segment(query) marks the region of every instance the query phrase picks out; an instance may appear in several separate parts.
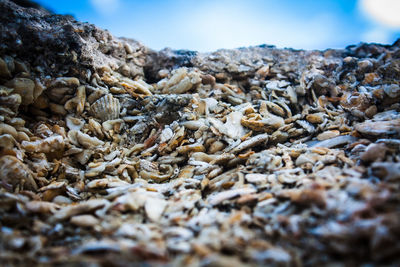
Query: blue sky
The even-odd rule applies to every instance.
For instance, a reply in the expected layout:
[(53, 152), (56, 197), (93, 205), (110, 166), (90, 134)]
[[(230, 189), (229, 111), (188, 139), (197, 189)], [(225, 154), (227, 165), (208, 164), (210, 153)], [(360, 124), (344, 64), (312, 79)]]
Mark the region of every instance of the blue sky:
[(299, 49), (314, 49), (343, 48), (348, 45), (362, 42), (372, 42), (392, 44), (400, 35), (400, 0), (281, 0), (181, 0), (155, 0), (141, 1), (131, 0), (35, 0), (40, 4), (59, 14), (70, 14), (79, 20), (92, 23), (102, 28), (107, 29), (116, 36), (122, 36), (137, 39), (149, 47), (158, 50), (168, 46), (174, 49), (186, 49), (204, 52), (211, 51), (221, 48), (232, 48), (265, 44), (270, 44), (281, 48), (288, 47)]

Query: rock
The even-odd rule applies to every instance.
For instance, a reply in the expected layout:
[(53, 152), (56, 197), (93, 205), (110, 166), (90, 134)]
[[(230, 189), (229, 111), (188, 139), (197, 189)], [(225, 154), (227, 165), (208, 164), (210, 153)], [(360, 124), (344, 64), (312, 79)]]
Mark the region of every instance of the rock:
[[(29, 61), (32, 66), (40, 65), (45, 74), (53, 74), (74, 72), (86, 76), (86, 71), (81, 72), (88, 67), (96, 69), (100, 69), (106, 66), (110, 69), (114, 69), (125, 64), (130, 68), (132, 76), (143, 76), (143, 68), (140, 62), (145, 60), (147, 49), (140, 43), (134, 40), (115, 38), (107, 31), (100, 29), (93, 25), (76, 21), (72, 16), (56, 16), (44, 8), (19, 5), (15, 2), (23, 3), (28, 1), (0, 1), (0, 9), (3, 14), (0, 18), (0, 35), (1, 53), (11, 54), (15, 53), (19, 57)], [(132, 61), (128, 52), (135, 52), (136, 61)], [(38, 47), (42, 49), (46, 53), (38, 52)], [(130, 47), (127, 52), (126, 47)], [(99, 42), (102, 43), (99, 48)]]

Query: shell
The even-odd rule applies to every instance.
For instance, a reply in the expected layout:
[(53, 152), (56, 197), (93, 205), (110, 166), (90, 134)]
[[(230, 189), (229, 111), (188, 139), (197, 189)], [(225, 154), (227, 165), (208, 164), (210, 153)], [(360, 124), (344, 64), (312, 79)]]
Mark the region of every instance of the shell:
[(209, 204), (214, 206), (219, 204), (226, 200), (231, 199), (236, 197), (254, 193), (257, 191), (253, 188), (240, 188), (238, 189), (234, 189), (225, 191), (212, 195), (211, 194), (208, 198), (208, 202)]
[(185, 68), (180, 68), (174, 71), (172, 76), (169, 80), (162, 84), (160, 83), (159, 85), (162, 89), (162, 93), (176, 94), (180, 94), (185, 93), (192, 89), (195, 86), (201, 83), (202, 80), (200, 76), (200, 73), (196, 72), (191, 72), (187, 73), (187, 69)]
[(16, 139), (18, 139), (18, 133), (16, 129), (12, 126), (5, 123), (1, 123), (0, 121), (0, 135), (7, 134), (8, 134), (15, 138)]
[(48, 213), (52, 213), (51, 214), (56, 212), (56, 210), (60, 208), (60, 206), (54, 203), (43, 201), (31, 201), (27, 203), (26, 204), (26, 208), (28, 212), (35, 213), (42, 213), (44, 214)]
[[(7, 18), (17, 18), (1, 27), (10, 38), (2, 38), (1, 50), (18, 56), (3, 55), (0, 59), (0, 187), (0, 256), (7, 266), (17, 262), (64, 262), (68, 265), (78, 265), (83, 261), (89, 265), (125, 265), (200, 266), (304, 266), (331, 263), (358, 265), (385, 263), (398, 266), (399, 231), (400, 131), (400, 85), (400, 41), (390, 45), (362, 44), (341, 50), (307, 51), (260, 46), (204, 53), (166, 49), (159, 51), (150, 50), (133, 40), (115, 38), (109, 33), (93, 26), (56, 16), (50, 24), (40, 9), (21, 8), (8, 1), (0, 1)], [(36, 41), (29, 46), (15, 38), (15, 29), (31, 31)], [(36, 48), (34, 56), (23, 59), (32, 45)], [(75, 46), (94, 53), (80, 53), (72, 50)], [(54, 51), (49, 51), (48, 43), (55, 44)], [(66, 72), (77, 77), (62, 77)], [(65, 36), (79, 36), (67, 41)]]
[(70, 220), (71, 224), (81, 227), (91, 227), (96, 226), (99, 222), (99, 220), (95, 217), (92, 215), (75, 215), (77, 216), (73, 216)]
[(80, 145), (86, 148), (92, 148), (97, 147), (104, 144), (104, 142), (95, 137), (92, 137), (87, 134), (74, 130), (72, 130), (68, 132), (68, 137), (70, 141), (77, 145)]
[(369, 120), (355, 125), (355, 129), (363, 135), (367, 136), (382, 137), (388, 135), (400, 134), (400, 119), (394, 119), (396, 120), (380, 121), (373, 121)]
[(34, 92), (35, 84), (32, 80), (25, 78), (15, 78), (7, 83), (6, 82), (6, 86), (13, 88), (14, 88), (14, 92), (20, 95), (22, 99), (21, 105), (28, 105), (34, 102)]
[(256, 173), (250, 173), (252, 174), (247, 174), (245, 175), (245, 179), (250, 183), (261, 184), (266, 182), (268, 176), (266, 174)]
[(118, 99), (114, 98), (111, 94), (107, 94), (96, 101), (91, 105), (91, 111), (94, 116), (104, 122), (104, 121), (118, 119), (120, 115), (120, 103)]
[(317, 137), (317, 139), (321, 141), (329, 139), (336, 137), (340, 135), (340, 132), (337, 130), (332, 130), (328, 131), (324, 131), (323, 133), (320, 133)]
[(23, 141), (21, 144), (24, 149), (29, 152), (44, 153), (52, 153), (54, 152), (61, 153), (64, 151), (65, 143), (63, 137), (59, 135), (53, 135), (44, 139), (33, 141)]
[(150, 197), (146, 199), (146, 201), (144, 207), (147, 217), (153, 222), (158, 222), (160, 219), (167, 205), (167, 201), (163, 200), (165, 199), (152, 198)]
[(0, 59), (0, 77), (5, 78), (11, 78), (12, 76), (10, 72), (6, 62), (1, 58)]
[(232, 150), (232, 153), (236, 153), (248, 148), (268, 142), (269, 136), (268, 134), (261, 134), (256, 136), (255, 136), (243, 142), (236, 147)]
[(14, 156), (7, 155), (0, 158), (0, 180), (2, 181), (2, 185), (12, 185), (14, 188), (20, 185), (22, 189), (23, 188), (36, 191), (38, 188), (36, 183), (33, 177), (33, 175), (29, 168), (22, 162)]
[(0, 135), (0, 148), (7, 149), (11, 149), (15, 146), (16, 142), (16, 141), (12, 135), (8, 134), (4, 134)]
[(86, 201), (85, 201), (75, 205), (69, 206), (64, 207), (55, 213), (53, 218), (57, 221), (65, 220), (73, 216), (90, 212), (101, 208), (105, 206), (109, 205), (109, 201), (105, 199), (94, 199)]
[(125, 82), (121, 83), (121, 85), (134, 97), (141, 95), (147, 96), (151, 96), (152, 94), (151, 90), (153, 90), (153, 87), (142, 80), (137, 81)]

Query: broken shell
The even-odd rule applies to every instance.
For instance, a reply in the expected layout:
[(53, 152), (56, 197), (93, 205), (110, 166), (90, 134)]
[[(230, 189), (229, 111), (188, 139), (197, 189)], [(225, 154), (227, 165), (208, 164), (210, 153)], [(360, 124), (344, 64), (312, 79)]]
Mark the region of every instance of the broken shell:
[(389, 135), (398, 134), (400, 133), (400, 119), (395, 119), (397, 120), (379, 121), (371, 121), (369, 120), (355, 125), (355, 129), (362, 134), (368, 136), (372, 136), (376, 137)]
[(156, 182), (162, 182), (171, 178), (174, 173), (173, 170), (172, 166), (168, 165), (160, 165), (160, 170), (164, 169), (164, 174), (159, 172), (158, 170), (150, 170), (152, 171), (146, 170), (144, 169), (139, 172), (139, 176), (143, 179), (150, 179)]
[(376, 162), (372, 164), (372, 171), (374, 174), (376, 176), (387, 181), (391, 181), (395, 182), (400, 180), (400, 163), (386, 162)]
[[(105, 171), (107, 164), (108, 163), (102, 162), (98, 162), (100, 163), (96, 163), (90, 164), (88, 165), (89, 169), (85, 172), (85, 177), (95, 177), (99, 175)], [(89, 153), (89, 157), (91, 156)], [(86, 159), (85, 159), (86, 161), (88, 160)]]
[(114, 131), (115, 133), (119, 133), (121, 130), (124, 124), (124, 121), (121, 119), (116, 119), (114, 120), (108, 120), (103, 122), (102, 125), (103, 129), (105, 132)]
[(366, 149), (366, 150), (360, 157), (361, 160), (365, 162), (371, 162), (378, 161), (382, 161), (385, 157), (387, 149), (385, 145), (383, 144), (370, 144)]
[(243, 195), (255, 193), (257, 191), (253, 188), (249, 188), (242, 188), (229, 190), (217, 193), (218, 194), (210, 195), (208, 198), (208, 202), (209, 204), (214, 206), (219, 204), (226, 200), (228, 200), (239, 196), (243, 196)]
[(241, 120), (243, 116), (241, 112), (232, 112), (227, 116), (226, 123), (225, 123), (223, 128), (219, 128), (218, 130), (223, 133), (234, 139), (236, 139), (240, 138), (245, 134), (245, 130), (242, 126), (241, 124)]
[(248, 148), (250, 148), (264, 143), (264, 144), (268, 142), (268, 134), (262, 134), (255, 136), (241, 143), (232, 150), (232, 153), (236, 153)]
[(385, 85), (383, 89), (386, 94), (390, 97), (392, 98), (396, 98), (400, 96), (400, 86), (397, 84), (391, 84), (389, 85)]
[(65, 106), (53, 103), (49, 103), (49, 107), (52, 112), (56, 114), (64, 116), (68, 114), (68, 111), (63, 107)]
[(256, 173), (252, 173), (250, 174), (246, 174), (245, 177), (246, 181), (250, 183), (261, 184), (267, 182), (267, 179), (268, 175), (264, 174)]
[(164, 199), (160, 199), (156, 198), (148, 197), (145, 202), (144, 206), (147, 217), (153, 222), (158, 222), (160, 219), (167, 205), (167, 203)]
[(312, 147), (322, 147), (331, 148), (339, 146), (342, 146), (353, 142), (357, 140), (358, 139), (354, 137), (349, 135), (342, 135), (344, 136), (339, 136), (322, 141), (314, 144)]
[(8, 134), (12, 136), (16, 139), (18, 139), (18, 133), (16, 129), (12, 126), (4, 123), (0, 123), (0, 135), (4, 134)]
[(192, 152), (204, 152), (205, 150), (204, 146), (201, 144), (190, 144), (192, 145), (188, 145), (177, 147), (176, 150), (179, 154), (186, 154)]
[(111, 94), (107, 94), (99, 99), (91, 105), (91, 111), (95, 117), (103, 121), (118, 119), (120, 114), (120, 103), (118, 99), (114, 98)]
[(173, 131), (168, 127), (166, 127), (161, 133), (159, 137), (160, 141), (160, 143), (164, 143), (169, 141), (173, 136)]
[(31, 201), (27, 203), (26, 204), (26, 208), (28, 212), (35, 213), (41, 213), (43, 214), (50, 213), (52, 214), (56, 212), (56, 210), (60, 208), (60, 206), (56, 204), (51, 202), (41, 201)]
[(317, 136), (317, 139), (321, 141), (329, 139), (336, 137), (340, 135), (340, 132), (337, 130), (332, 130), (330, 131), (326, 131), (322, 133)]
[(74, 88), (78, 87), (80, 83), (78, 79), (75, 77), (59, 77), (54, 80), (53, 80), (49, 86), (51, 88), (58, 87), (56, 88), (63, 87), (70, 87)]
[(65, 144), (64, 141), (63, 137), (59, 135), (54, 135), (43, 139), (42, 139), (30, 142), (31, 141), (23, 141), (21, 144), (23, 148), (27, 151), (31, 152), (42, 153), (63, 152)]
[(70, 221), (71, 223), (72, 224), (81, 227), (93, 227), (99, 224), (100, 221), (95, 217), (93, 215), (89, 215), (87, 214), (85, 215), (78, 215), (71, 217)]
[(79, 131), (71, 130), (68, 132), (68, 136), (71, 141), (74, 141), (82, 146), (86, 148), (91, 148), (99, 146), (104, 144), (104, 142), (95, 137), (92, 137), (87, 134), (81, 132)]
[(325, 117), (323, 113), (313, 113), (315, 114), (310, 114), (306, 116), (306, 120), (311, 123), (315, 124), (319, 124), (323, 122), (324, 121), (324, 117)]
[(151, 90), (153, 90), (152, 86), (146, 83), (142, 80), (138, 80), (140, 81), (132, 81), (128, 83), (121, 83), (122, 86), (134, 97), (135, 97), (138, 95), (151, 96), (152, 94)]
[(174, 85), (175, 85), (181, 81), (187, 74), (187, 69), (185, 68), (180, 68), (175, 70), (174, 70), (172, 74), (173, 74), (171, 78), (167, 81), (165, 85), (164, 90), (166, 90)]
[(0, 180), (5, 184), (10, 184), (14, 187), (19, 186), (28, 189), (37, 191), (37, 185), (33, 177), (32, 173), (28, 167), (14, 156), (7, 155), (0, 158)]
[(77, 215), (91, 212), (101, 208), (110, 204), (108, 200), (104, 199), (93, 199), (87, 201), (81, 202), (75, 205), (70, 205), (62, 208), (58, 211), (55, 213), (53, 218), (57, 221), (65, 220), (73, 216)]
[(33, 103), (34, 97), (34, 92), (35, 84), (32, 80), (25, 78), (14, 78), (14, 79), (6, 83), (6, 86), (13, 88), (14, 88), (14, 92), (20, 95), (22, 99), (22, 105), (28, 105), (32, 103)]
[(190, 90), (201, 82), (200, 74), (196, 72), (192, 72), (188, 73), (187, 72), (186, 68), (180, 68), (174, 71), (172, 76), (165, 84), (163, 90), (162, 88), (162, 93), (176, 94), (180, 94), (185, 93)]
[(65, 118), (67, 127), (71, 130), (80, 131), (82, 127), (83, 127), (85, 123), (84, 120), (77, 118), (74, 117), (70, 115)]
[(11, 150), (15, 145), (16, 143), (16, 141), (12, 135), (8, 134), (4, 134), (0, 135), (0, 148), (5, 149)]
[(283, 108), (282, 108), (278, 105), (277, 104), (270, 101), (265, 101), (266, 104), (270, 112), (271, 112), (281, 117), (284, 117), (285, 116), (285, 112)]
[(10, 78), (12, 77), (8, 67), (5, 61), (1, 58), (0, 59), (0, 77), (6, 78)]
[[(321, 265), (325, 263), (359, 265), (385, 263), (394, 265), (398, 262), (399, 198), (398, 190), (400, 153), (399, 110), (400, 45), (361, 44), (340, 50), (307, 51), (260, 46), (204, 53), (168, 49), (153, 51), (133, 40), (118, 38), (94, 26), (50, 14), (40, 9), (25, 8), (8, 0), (0, 1), (2, 13), (1, 51), (14, 55), (2, 55), (0, 62), (0, 176), (0, 240), (1, 259), (11, 266), (13, 262), (64, 262), (68, 265), (105, 265), (116, 262), (120, 265), (204, 266)], [(20, 78), (34, 83), (32, 104), (30, 90), (14, 90)], [(26, 41), (32, 36), (38, 37), (30, 45)], [(42, 187), (34, 193), (35, 186), (35, 182)], [(62, 77), (66, 72), (77, 77)]]
[(85, 86), (79, 86), (76, 91), (76, 96), (73, 98), (72, 98), (65, 103), (64, 108), (70, 112), (75, 112), (75, 108), (77, 114), (81, 114), (84, 110), (86, 101), (86, 95)]

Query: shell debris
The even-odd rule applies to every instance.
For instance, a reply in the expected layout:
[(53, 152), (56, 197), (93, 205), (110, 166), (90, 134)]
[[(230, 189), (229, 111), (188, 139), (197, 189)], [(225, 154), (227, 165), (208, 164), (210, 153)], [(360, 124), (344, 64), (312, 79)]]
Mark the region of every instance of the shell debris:
[(340, 50), (308, 51), (260, 46), (204, 53), (166, 49), (156, 52), (131, 39), (117, 38), (91, 24), (81, 23), (64, 16), (54, 16), (41, 9), (20, 7), (18, 1), (0, 0), (2, 33), (0, 39), (0, 260), (6, 266), (35, 263), (39, 265), (104, 266), (111, 265), (218, 266), (400, 265), (399, 247), (400, 173), (400, 41), (391, 45), (361, 44)]

